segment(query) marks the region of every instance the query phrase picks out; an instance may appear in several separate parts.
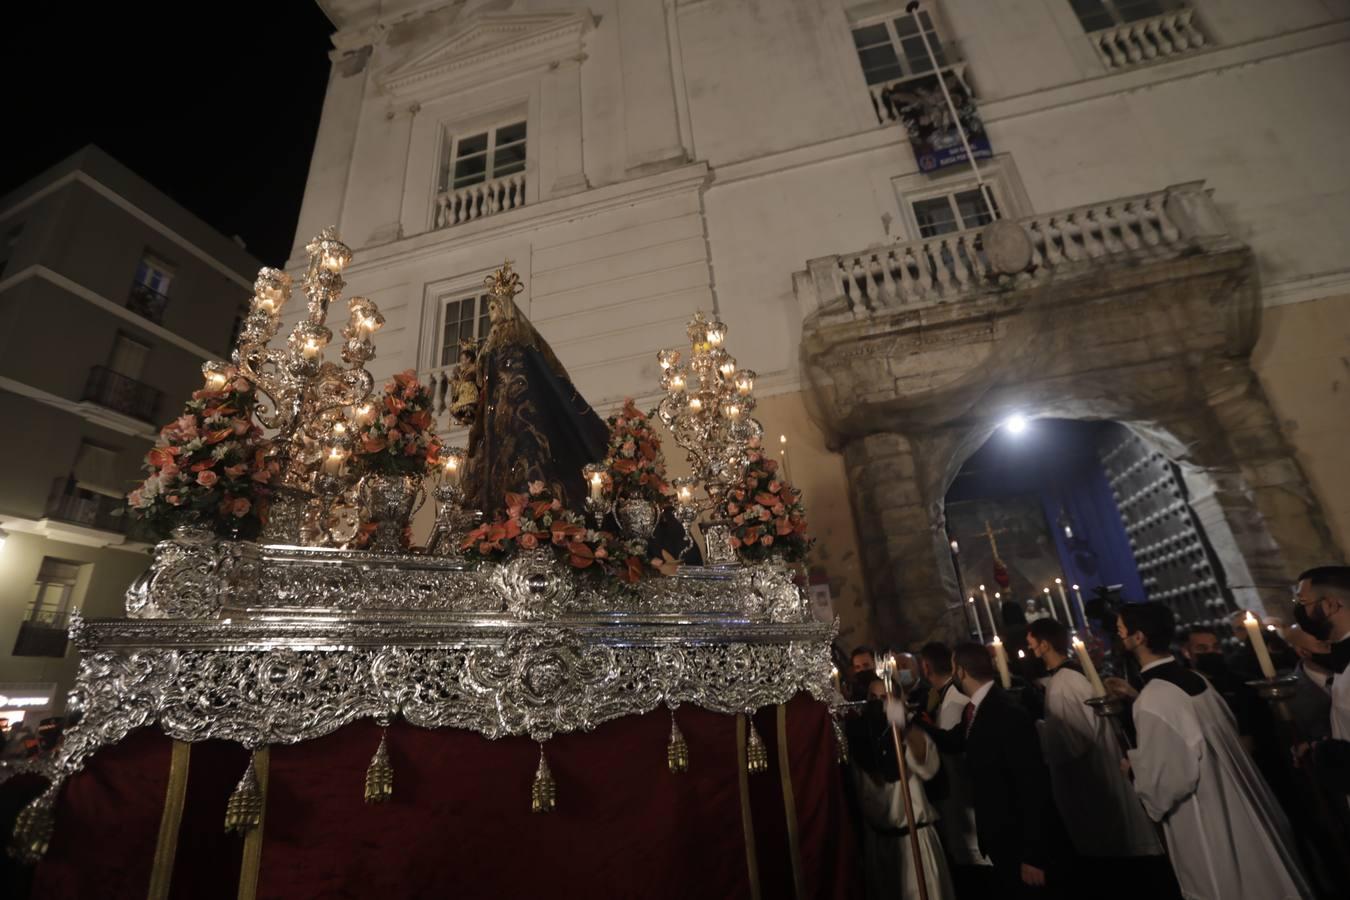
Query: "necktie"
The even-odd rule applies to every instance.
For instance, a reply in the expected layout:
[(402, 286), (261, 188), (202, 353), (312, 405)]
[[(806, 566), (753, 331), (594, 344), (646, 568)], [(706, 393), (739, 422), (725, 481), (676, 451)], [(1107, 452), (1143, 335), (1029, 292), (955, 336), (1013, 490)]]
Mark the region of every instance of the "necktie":
[(975, 716), (976, 706), (974, 703), (968, 703), (963, 710), (962, 717), (962, 722), (965, 734), (968, 736)]

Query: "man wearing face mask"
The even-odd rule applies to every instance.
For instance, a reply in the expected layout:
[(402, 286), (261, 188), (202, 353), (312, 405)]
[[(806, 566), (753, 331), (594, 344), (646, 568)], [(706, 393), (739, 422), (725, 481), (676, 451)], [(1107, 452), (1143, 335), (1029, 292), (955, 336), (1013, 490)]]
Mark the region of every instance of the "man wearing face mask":
[(1326, 683), (1330, 685), (1331, 705), (1331, 739), (1317, 742), (1313, 748), (1313, 759), (1324, 783), (1341, 792), (1350, 792), (1350, 666), (1346, 666), (1350, 658), (1350, 567), (1328, 566), (1313, 569), (1300, 574), (1296, 595), (1302, 627), (1313, 637), (1329, 642), (1328, 652), (1311, 656), (1311, 660), (1329, 672)]
[(1054, 799), (1075, 850), (1098, 870), (1101, 862), (1124, 863), (1135, 876), (1145, 874), (1132, 863), (1142, 857), (1160, 857), (1163, 852), (1155, 830), (1128, 780), (1120, 771), (1121, 746), (1106, 719), (1096, 714), (1086, 702), (1094, 695), (1089, 681), (1069, 660), (1069, 631), (1060, 622), (1047, 618), (1030, 623), (1027, 640), (1032, 653), (1046, 666), (1048, 675), (1041, 679), (1045, 692), (1045, 717), (1037, 724), (1045, 759), (1050, 772)]
[(1158, 602), (1123, 605), (1117, 618), (1117, 632), (1125, 649), (1138, 660), (1144, 685), (1132, 707), (1139, 748), (1130, 751), (1121, 767), (1133, 773), (1135, 789), (1149, 816), (1162, 825), (1174, 870), (1185, 897), (1231, 900), (1294, 900), (1314, 895), (1302, 873), (1287, 820), (1270, 789), (1238, 739), (1230, 710), (1204, 678), (1183, 668), (1169, 651), (1176, 628), (1172, 610)]
[(1218, 632), (1207, 626), (1195, 626), (1185, 632), (1180, 643), (1183, 658), (1194, 669), (1204, 675), (1223, 698), (1234, 715), (1241, 740), (1249, 752), (1253, 752), (1253, 702), (1257, 699), (1228, 664), (1223, 652)]

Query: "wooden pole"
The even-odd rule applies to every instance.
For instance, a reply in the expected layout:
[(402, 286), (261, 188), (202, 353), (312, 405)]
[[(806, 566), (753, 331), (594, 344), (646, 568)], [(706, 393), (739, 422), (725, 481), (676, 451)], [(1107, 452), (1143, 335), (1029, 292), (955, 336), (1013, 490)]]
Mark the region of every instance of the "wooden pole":
[[(898, 727), (891, 723), (892, 736), (896, 752), (904, 808), (908, 829), (910, 847), (915, 867), (916, 879), (920, 900), (928, 900), (925, 872), (918, 836), (918, 831), (914, 813), (904, 748), (901, 741)], [(883, 679), (889, 700), (893, 696), (889, 671)], [(905, 702), (903, 693), (900, 702)]]

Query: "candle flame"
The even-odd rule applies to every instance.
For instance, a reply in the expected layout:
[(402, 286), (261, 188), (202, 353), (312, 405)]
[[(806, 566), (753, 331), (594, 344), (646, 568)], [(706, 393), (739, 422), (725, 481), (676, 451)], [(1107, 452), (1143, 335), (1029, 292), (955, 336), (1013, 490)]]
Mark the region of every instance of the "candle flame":
[(1244, 624), (1258, 624), (1256, 619), (1253, 615), (1250, 610), (1246, 612), (1244, 620)]
[(1054, 579), (1054, 581), (1058, 586), (1058, 584), (1062, 584), (1062, 579), (1058, 577)]

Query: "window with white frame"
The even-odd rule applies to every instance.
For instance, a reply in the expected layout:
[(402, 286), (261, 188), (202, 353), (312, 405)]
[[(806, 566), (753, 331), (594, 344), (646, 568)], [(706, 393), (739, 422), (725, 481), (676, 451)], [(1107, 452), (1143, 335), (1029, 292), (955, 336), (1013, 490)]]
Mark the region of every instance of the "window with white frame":
[(1085, 32), (1096, 32), (1132, 22), (1157, 16), (1181, 8), (1181, 0), (1069, 0), (1070, 5), (1078, 18)]
[(926, 35), (939, 69), (948, 65), (941, 36), (927, 11), (921, 10), (916, 15), (908, 13), (870, 20), (853, 26), (852, 32), (855, 45), (867, 84), (874, 85), (899, 81), (933, 71), (933, 65), (923, 39)]
[(524, 171), (526, 164), (526, 121), (520, 120), (462, 134), (447, 134), (443, 143), (442, 160), (439, 182), (439, 191), (445, 193)]
[(170, 283), (173, 277), (174, 267), (162, 259), (150, 253), (146, 253), (139, 263), (135, 277), (135, 284), (147, 289), (161, 296), (167, 295)]
[(436, 366), (449, 366), (458, 362), (460, 341), (480, 341), (486, 337), (489, 327), (489, 305), (490, 295), (482, 295), (455, 293), (440, 297), (438, 326), (439, 344)]
[(998, 204), (991, 189), (987, 197), (981, 187), (975, 186), (910, 201), (921, 239), (980, 227), (993, 221), (999, 212)]

